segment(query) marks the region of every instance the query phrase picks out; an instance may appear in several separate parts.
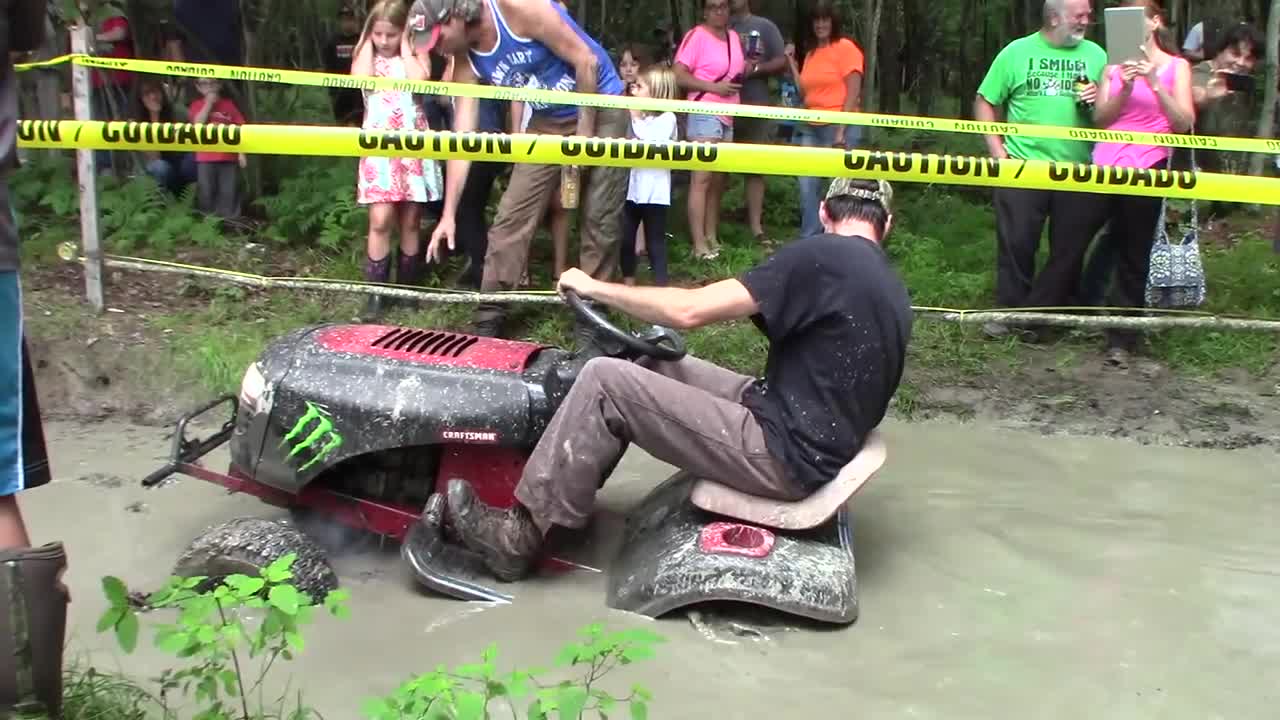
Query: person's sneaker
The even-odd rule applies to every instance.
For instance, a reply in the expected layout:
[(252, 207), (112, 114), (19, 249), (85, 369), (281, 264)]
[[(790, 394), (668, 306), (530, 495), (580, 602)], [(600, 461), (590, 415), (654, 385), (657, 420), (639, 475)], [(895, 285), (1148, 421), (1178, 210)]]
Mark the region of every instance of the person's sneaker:
[(543, 536), (526, 509), (518, 503), (508, 511), (490, 507), (479, 501), (469, 483), (456, 477), (450, 481), (447, 488), (447, 506), (454, 530), (465, 546), (482, 556), (490, 570), (500, 581), (513, 582), (528, 575), (541, 549)]

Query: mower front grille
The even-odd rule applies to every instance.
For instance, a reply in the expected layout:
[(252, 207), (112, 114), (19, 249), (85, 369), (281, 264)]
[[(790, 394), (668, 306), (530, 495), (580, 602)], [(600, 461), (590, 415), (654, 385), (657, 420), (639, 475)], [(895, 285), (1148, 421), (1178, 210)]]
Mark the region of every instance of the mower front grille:
[(447, 332), (400, 328), (388, 332), (372, 342), (373, 347), (417, 354), (445, 357), (459, 357), (479, 340), (474, 337)]

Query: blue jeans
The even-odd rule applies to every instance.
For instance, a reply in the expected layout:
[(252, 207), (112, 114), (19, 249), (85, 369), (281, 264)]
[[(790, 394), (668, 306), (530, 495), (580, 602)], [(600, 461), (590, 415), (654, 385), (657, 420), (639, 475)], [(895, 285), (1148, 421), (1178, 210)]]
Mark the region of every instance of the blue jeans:
[[(801, 214), (801, 238), (822, 233), (823, 229), (819, 217), (819, 206), (829, 184), (830, 178), (814, 177), (798, 177)], [(834, 146), (835, 135), (838, 125), (815, 125), (807, 123), (796, 123), (793, 132), (793, 143), (801, 146), (830, 148)], [(861, 137), (862, 127), (855, 125), (846, 126), (844, 149), (850, 149), (857, 146)]]
[(29, 353), (23, 335), (21, 291), (18, 271), (0, 271), (0, 497), (6, 497), (47, 484), (50, 480), (48, 459)]
[(163, 158), (156, 159), (146, 165), (146, 172), (161, 186), (174, 195), (179, 195), (186, 186), (197, 181), (197, 169), (193, 153), (183, 153), (180, 160), (176, 162)]

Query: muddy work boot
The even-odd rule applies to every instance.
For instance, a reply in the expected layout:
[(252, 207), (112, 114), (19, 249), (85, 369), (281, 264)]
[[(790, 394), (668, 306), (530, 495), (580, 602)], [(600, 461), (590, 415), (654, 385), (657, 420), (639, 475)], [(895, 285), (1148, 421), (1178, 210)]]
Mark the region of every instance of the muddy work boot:
[(529, 574), (542, 546), (543, 537), (526, 509), (518, 504), (509, 510), (501, 510), (487, 506), (477, 499), (470, 484), (463, 480), (455, 478), (449, 482), (446, 495), (448, 510), (454, 530), (467, 547), (481, 556), (496, 578), (505, 582), (514, 582)]
[(63, 671), (62, 667), (68, 597), (60, 577), (67, 564), (63, 543), (50, 543), (40, 547), (0, 551), (0, 717), (62, 718)]

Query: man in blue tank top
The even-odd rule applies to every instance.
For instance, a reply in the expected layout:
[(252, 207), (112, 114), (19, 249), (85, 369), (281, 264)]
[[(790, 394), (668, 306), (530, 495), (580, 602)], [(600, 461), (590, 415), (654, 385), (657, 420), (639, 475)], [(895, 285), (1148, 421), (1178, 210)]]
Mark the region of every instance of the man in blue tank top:
[[(408, 17), (418, 53), (433, 51), (454, 59), (452, 82), (482, 83), (505, 87), (572, 91), (595, 94), (621, 95), (625, 88), (606, 51), (573, 20), (562, 5), (552, 0), (416, 0)], [(489, 233), (481, 291), (516, 289), (527, 267), (530, 243), (559, 184), (562, 166), (516, 163)], [(618, 264), (621, 215), (630, 172), (626, 167), (596, 167), (580, 169), (580, 269), (596, 279), (609, 280)], [(526, 133), (626, 138), (630, 121), (626, 110), (535, 103)], [(455, 216), (471, 164), (467, 159), (447, 161), (444, 209), (428, 249), (429, 256), (439, 260), (445, 243), (452, 250), (455, 242)], [(500, 336), (507, 309), (498, 303), (478, 306), (471, 330), (479, 335)], [(466, 133), (477, 129), (478, 99), (456, 97), (454, 131)], [(579, 323), (577, 335), (580, 350), (593, 351), (592, 335)]]

